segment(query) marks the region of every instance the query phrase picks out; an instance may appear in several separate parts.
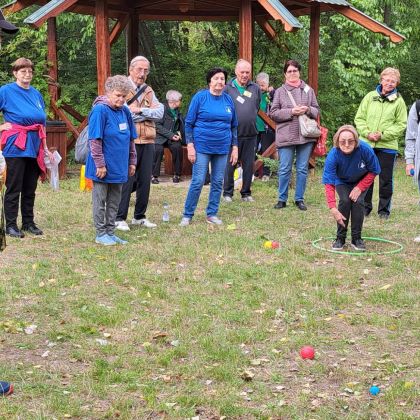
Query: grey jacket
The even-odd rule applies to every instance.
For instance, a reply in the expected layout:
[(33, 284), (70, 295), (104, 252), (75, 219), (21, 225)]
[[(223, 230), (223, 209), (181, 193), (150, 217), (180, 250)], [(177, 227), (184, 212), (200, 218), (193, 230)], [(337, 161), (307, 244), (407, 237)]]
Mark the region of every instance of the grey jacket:
[(420, 123), (416, 108), (416, 103), (414, 103), (410, 109), (408, 119), (405, 142), (405, 156), (406, 164), (414, 164), (415, 168), (415, 174), (414, 179), (419, 181), (420, 173)]
[(319, 114), (319, 106), (313, 89), (308, 85), (302, 81), (300, 86), (296, 88), (286, 84), (284, 84), (276, 90), (270, 112), (270, 116), (276, 123), (276, 145), (278, 148), (288, 146), (304, 144), (311, 142), (315, 142), (316, 138), (305, 138), (300, 134), (298, 116), (292, 115), (292, 108), (294, 107), (287, 93), (287, 89), (291, 93), (297, 105), (305, 105), (309, 107), (307, 115), (311, 118), (316, 119)]
[(256, 126), (256, 121), (261, 99), (261, 92), (259, 86), (251, 81), (250, 80), (246, 86), (246, 90), (242, 96), (233, 83), (234, 78), (228, 82), (225, 87), (225, 91), (230, 95), (234, 102), (238, 123), (238, 138), (248, 138), (257, 136), (258, 132)]

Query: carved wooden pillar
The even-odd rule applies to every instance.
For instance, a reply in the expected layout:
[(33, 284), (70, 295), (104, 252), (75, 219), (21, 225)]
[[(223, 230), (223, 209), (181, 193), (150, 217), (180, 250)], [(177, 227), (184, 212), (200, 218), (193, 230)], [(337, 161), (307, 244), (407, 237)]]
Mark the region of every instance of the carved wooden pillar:
[(139, 54), (139, 16), (133, 12), (130, 15), (127, 31), (127, 46), (128, 64), (132, 59)]
[(315, 4), (311, 6), (310, 25), (309, 53), (308, 80), (310, 86), (314, 89), (315, 93), (318, 93), (318, 76), (319, 54), (319, 45), (320, 23), (320, 8), (319, 4)]
[(239, 3), (241, 4), (239, 14), (239, 58), (242, 58), (248, 61), (252, 64), (253, 54), (253, 20), (252, 11), (251, 0), (243, 0)]
[[(48, 86), (48, 90), (51, 100), (55, 102), (59, 99), (58, 76), (58, 66), (57, 45), (57, 41), (56, 18), (54, 17), (47, 19), (47, 51), (48, 73), (49, 77)], [(54, 112), (54, 119), (58, 119), (58, 117)]]
[(110, 42), (108, 22), (108, 13), (107, 0), (96, 0), (95, 5), (96, 29), (97, 66), (98, 93), (103, 95), (105, 82), (107, 78), (111, 73), (110, 46)]

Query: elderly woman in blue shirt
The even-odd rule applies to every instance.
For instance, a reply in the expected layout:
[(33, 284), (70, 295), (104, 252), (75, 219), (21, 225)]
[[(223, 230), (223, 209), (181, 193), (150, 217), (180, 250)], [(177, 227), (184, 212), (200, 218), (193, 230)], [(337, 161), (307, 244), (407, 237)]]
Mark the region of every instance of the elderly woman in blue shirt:
[(192, 178), (185, 204), (183, 216), (180, 225), (185, 226), (189, 225), (196, 209), (210, 162), (211, 168), (211, 180), (208, 204), (206, 209), (207, 223), (218, 225), (222, 224), (221, 219), (217, 216), (222, 192), (224, 173), (230, 150), (232, 150), (230, 161), (232, 165), (236, 164), (238, 157), (238, 151), (237, 128), (238, 124), (233, 101), (229, 95), (223, 91), (227, 77), (227, 72), (221, 68), (214, 68), (208, 71), (206, 78), (209, 87), (195, 94), (191, 101), (185, 121), (185, 132), (188, 151), (188, 158), (193, 165)]

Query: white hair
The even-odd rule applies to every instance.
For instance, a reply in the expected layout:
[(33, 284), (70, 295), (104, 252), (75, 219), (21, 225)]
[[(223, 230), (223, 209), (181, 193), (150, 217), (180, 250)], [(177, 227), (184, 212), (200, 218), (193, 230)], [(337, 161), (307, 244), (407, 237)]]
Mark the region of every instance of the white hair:
[(265, 82), (268, 86), (269, 82), (269, 76), (268, 74), (264, 72), (260, 72), (256, 77), (256, 81), (258, 82), (259, 81)]
[(142, 56), (136, 56), (131, 60), (130, 65), (129, 67), (131, 68), (139, 61), (144, 61), (148, 63), (148, 64), (150, 68), (150, 62), (146, 57)]
[(182, 94), (179, 92), (175, 90), (169, 90), (166, 94), (166, 100), (169, 101), (177, 101), (182, 99)]
[(251, 63), (248, 61), (244, 59), (239, 59), (236, 64), (235, 66), (235, 70), (242, 64), (246, 64), (252, 67)]
[(114, 76), (108, 77), (105, 83), (105, 91), (108, 93), (115, 91), (119, 91), (126, 95), (127, 94), (128, 94), (131, 88), (131, 84), (126, 76), (120, 75), (116, 75)]

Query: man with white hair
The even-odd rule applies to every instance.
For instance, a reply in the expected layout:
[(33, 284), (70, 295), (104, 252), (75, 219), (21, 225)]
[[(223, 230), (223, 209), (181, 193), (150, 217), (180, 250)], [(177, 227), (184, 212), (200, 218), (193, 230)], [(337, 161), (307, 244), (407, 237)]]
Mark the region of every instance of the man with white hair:
[(163, 118), (156, 122), (156, 129), (157, 133), (155, 143), (155, 150), (153, 168), (153, 173), (152, 184), (159, 184), (160, 169), (165, 147), (169, 149), (171, 153), (174, 172), (173, 183), (179, 183), (182, 170), (183, 156), (182, 142), (185, 137), (184, 132), (184, 119), (180, 112), (179, 108), (181, 104), (182, 94), (175, 90), (169, 90), (166, 95), (167, 103), (164, 105), (165, 109)]
[[(257, 134), (256, 121), (261, 99), (261, 94), (259, 86), (251, 81), (251, 63), (241, 58), (237, 63), (235, 69), (236, 78), (228, 82), (225, 87), (225, 91), (230, 95), (233, 100), (238, 120), (238, 137), (239, 153), (238, 160), (241, 164), (243, 172), (243, 179), (241, 191), (242, 201), (247, 202), (255, 201), (251, 194), (251, 187), (257, 140)], [(223, 198), (225, 202), (231, 202), (234, 191), (234, 175), (235, 165), (231, 165), (229, 157), (225, 172)]]
[(135, 175), (129, 178), (123, 187), (120, 203), (116, 220), (116, 229), (124, 231), (129, 231), (130, 229), (126, 221), (128, 214), (130, 196), (133, 189), (134, 182), (136, 182), (136, 197), (134, 215), (131, 224), (153, 229), (157, 226), (146, 218), (146, 213), (149, 197), (154, 155), (154, 145), (156, 134), (155, 121), (159, 120), (163, 117), (164, 107), (158, 100), (152, 88), (145, 83), (150, 70), (150, 62), (145, 56), (136, 56), (131, 61), (129, 68), (129, 80), (132, 86), (131, 94), (127, 99), (127, 105), (129, 106), (136, 128), (138, 136), (135, 140), (135, 144), (137, 156), (137, 162)]

